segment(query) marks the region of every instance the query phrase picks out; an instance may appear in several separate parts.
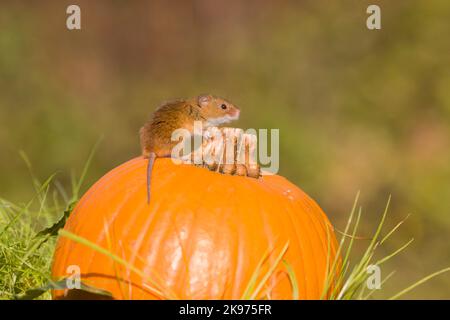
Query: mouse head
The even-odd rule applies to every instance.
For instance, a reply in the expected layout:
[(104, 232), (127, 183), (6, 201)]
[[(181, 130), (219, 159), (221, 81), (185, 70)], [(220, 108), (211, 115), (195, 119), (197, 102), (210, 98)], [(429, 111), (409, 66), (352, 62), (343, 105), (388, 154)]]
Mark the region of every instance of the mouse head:
[(208, 125), (211, 126), (215, 126), (233, 121), (238, 119), (240, 111), (236, 106), (229, 102), (224, 99), (210, 95), (200, 95), (197, 99), (197, 104), (200, 110), (201, 115), (205, 118)]

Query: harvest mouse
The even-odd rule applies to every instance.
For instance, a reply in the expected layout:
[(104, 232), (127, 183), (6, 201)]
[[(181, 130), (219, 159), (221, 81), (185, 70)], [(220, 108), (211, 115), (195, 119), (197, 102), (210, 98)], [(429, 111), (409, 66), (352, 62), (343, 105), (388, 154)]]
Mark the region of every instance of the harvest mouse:
[(185, 100), (178, 100), (165, 103), (156, 109), (152, 116), (140, 130), (140, 139), (143, 157), (148, 158), (147, 177), (147, 201), (150, 202), (150, 197), (151, 175), (155, 159), (159, 157), (171, 157), (172, 149), (180, 142), (171, 140), (173, 130), (180, 129), (187, 129), (192, 135), (194, 128), (194, 121), (201, 121), (203, 128), (220, 125), (238, 119), (240, 111), (236, 106), (224, 99), (211, 95), (201, 95), (197, 97)]

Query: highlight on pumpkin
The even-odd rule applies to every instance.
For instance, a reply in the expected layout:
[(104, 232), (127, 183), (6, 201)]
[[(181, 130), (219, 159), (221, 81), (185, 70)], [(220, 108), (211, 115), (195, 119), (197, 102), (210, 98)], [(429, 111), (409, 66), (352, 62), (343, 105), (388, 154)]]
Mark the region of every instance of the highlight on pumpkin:
[(292, 300), (280, 304), (303, 307), (297, 300), (450, 299), (450, 186), (450, 84), (449, 43), (440, 36), (448, 33), (450, 1), (375, 1), (248, 1), (78, 1), (72, 5), (59, 1), (35, 1), (0, 1), (0, 173), (0, 299), (107, 300), (152, 300), (148, 305), (173, 305), (200, 300), (207, 305), (237, 300), (236, 305), (275, 306), (275, 300)]

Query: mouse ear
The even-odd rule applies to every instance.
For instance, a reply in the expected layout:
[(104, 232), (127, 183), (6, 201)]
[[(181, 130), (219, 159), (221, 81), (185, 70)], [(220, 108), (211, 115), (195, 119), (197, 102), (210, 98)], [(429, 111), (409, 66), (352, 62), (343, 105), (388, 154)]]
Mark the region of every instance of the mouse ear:
[(211, 101), (212, 97), (209, 95), (200, 95), (198, 98), (198, 104), (200, 107), (204, 107), (208, 105)]

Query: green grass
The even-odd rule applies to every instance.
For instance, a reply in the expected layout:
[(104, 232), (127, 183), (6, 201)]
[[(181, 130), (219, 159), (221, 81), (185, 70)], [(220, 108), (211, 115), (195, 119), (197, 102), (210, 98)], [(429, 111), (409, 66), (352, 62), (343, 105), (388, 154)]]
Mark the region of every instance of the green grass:
[[(0, 299), (30, 298), (47, 299), (51, 298), (48, 288), (63, 286), (63, 282), (51, 282), (50, 277), (50, 270), (56, 235), (64, 236), (83, 245), (88, 246), (149, 281), (151, 285), (148, 289), (161, 298), (176, 299), (176, 295), (168, 289), (155, 276), (151, 279), (141, 271), (113, 253), (109, 250), (76, 235), (61, 229), (69, 213), (78, 199), (80, 190), (97, 144), (88, 159), (79, 179), (73, 179), (71, 197), (59, 184), (54, 174), (41, 183), (32, 173), (31, 166), (26, 156), (22, 155), (30, 171), (35, 191), (34, 197), (26, 203), (16, 204), (0, 198)], [(322, 298), (345, 300), (350, 299), (370, 299), (377, 290), (367, 290), (366, 282), (370, 275), (366, 270), (371, 265), (380, 266), (402, 252), (411, 243), (412, 239), (387, 256), (377, 258), (377, 250), (392, 237), (405, 220), (400, 222), (388, 231), (384, 230), (389, 204), (389, 200), (372, 237), (368, 240), (358, 240), (357, 233), (363, 210), (358, 205), (357, 197), (339, 243), (338, 254), (342, 260), (327, 258), (328, 272), (325, 280)], [(259, 264), (241, 299), (271, 299), (265, 284), (280, 264), (285, 269), (291, 282), (294, 299), (298, 297), (298, 285), (295, 275), (288, 261), (284, 261), (284, 255), (290, 246), (287, 242), (279, 252), (268, 251)], [(450, 268), (444, 268), (417, 281), (405, 289), (400, 289), (390, 298), (398, 299), (421, 284), (445, 272), (450, 272)], [(365, 241), (367, 246), (364, 252), (356, 257), (352, 250), (356, 241)], [(264, 273), (261, 267), (271, 253), (277, 257)], [(392, 272), (382, 278), (382, 285), (391, 278), (394, 273)], [(95, 293), (96, 289), (86, 285), (84, 289)], [(351, 264), (350, 257), (355, 261)], [(387, 274), (383, 269), (383, 275)]]

